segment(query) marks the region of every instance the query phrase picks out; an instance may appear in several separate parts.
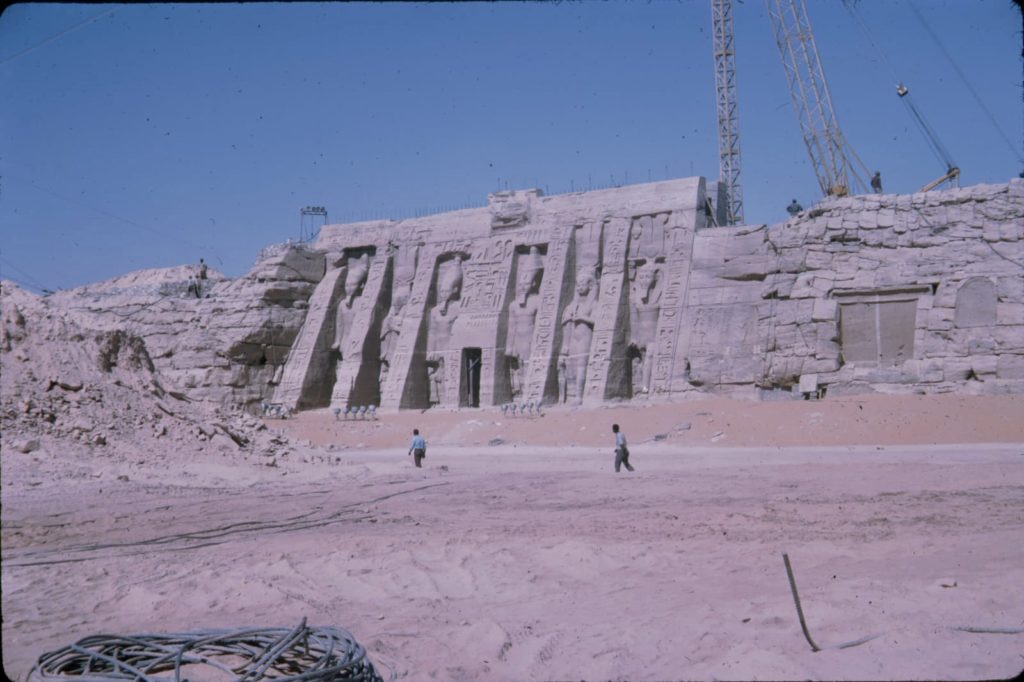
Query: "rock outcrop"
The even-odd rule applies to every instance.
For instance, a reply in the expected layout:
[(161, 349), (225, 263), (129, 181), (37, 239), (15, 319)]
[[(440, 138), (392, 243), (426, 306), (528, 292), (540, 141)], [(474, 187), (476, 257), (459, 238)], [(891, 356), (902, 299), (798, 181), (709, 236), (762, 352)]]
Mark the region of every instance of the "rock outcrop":
[(272, 393), (293, 342), (305, 318), (308, 299), (324, 273), (324, 255), (299, 244), (284, 244), (266, 248), (250, 272), (238, 279), (226, 279), (214, 272), (202, 283), (198, 296), (189, 290), (189, 277), (196, 274), (188, 267), (137, 272), (105, 282), (49, 296), (52, 305), (70, 311), (83, 327), (104, 330), (128, 330), (144, 342), (149, 354), (168, 386), (194, 399), (254, 411)]

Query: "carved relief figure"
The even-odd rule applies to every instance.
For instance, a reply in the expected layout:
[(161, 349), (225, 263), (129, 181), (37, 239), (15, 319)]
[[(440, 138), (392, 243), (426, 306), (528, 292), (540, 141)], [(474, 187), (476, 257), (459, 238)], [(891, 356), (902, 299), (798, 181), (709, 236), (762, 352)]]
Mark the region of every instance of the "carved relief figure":
[(459, 305), (463, 276), (460, 256), (456, 255), (452, 261), (441, 268), (438, 277), (435, 304), (429, 314), (429, 320), (426, 358), (431, 405), (440, 403), (444, 395), (444, 352), (450, 350), (452, 327), (459, 313)]
[(379, 335), (379, 384), (383, 389), (401, 333), (403, 316), (402, 311), (410, 296), (415, 273), (418, 254), (418, 246), (399, 248), (395, 243), (389, 243), (388, 252), (394, 263), (394, 282), (392, 287), (391, 304), (388, 313), (382, 323)]
[(394, 299), (387, 315), (382, 323), (380, 331), (380, 361), (379, 382), (382, 387), (390, 368), (390, 364), (401, 333), (402, 311), (408, 296), (408, 291), (396, 291)]
[(582, 401), (591, 344), (594, 328), (594, 309), (598, 298), (597, 273), (592, 267), (582, 267), (577, 271), (575, 295), (572, 301), (562, 314), (562, 344), (559, 360), (559, 383), (562, 394), (559, 398), (564, 402), (572, 401), (578, 403)]
[(339, 354), (339, 361), (346, 355), (351, 353), (348, 344), (353, 319), (355, 315), (354, 301), (362, 294), (369, 270), (369, 255), (365, 253), (357, 258), (349, 258), (343, 266), (346, 270), (344, 277), (344, 289), (337, 305), (335, 321), (335, 336), (331, 348)]
[(653, 362), (649, 360), (655, 352), (657, 325), (660, 312), (661, 286), (662, 274), (658, 262), (649, 261), (637, 263), (635, 276), (631, 289), (630, 304), (630, 337), (629, 352), (632, 359), (633, 394), (649, 393)]
[(532, 245), (529, 254), (522, 258), (522, 268), (519, 272), (515, 285), (515, 298), (508, 306), (508, 329), (505, 353), (509, 368), (513, 402), (517, 401), (522, 394), (524, 378), (528, 375), (528, 367), (539, 302), (537, 294), (543, 271), (541, 256), (537, 247)]

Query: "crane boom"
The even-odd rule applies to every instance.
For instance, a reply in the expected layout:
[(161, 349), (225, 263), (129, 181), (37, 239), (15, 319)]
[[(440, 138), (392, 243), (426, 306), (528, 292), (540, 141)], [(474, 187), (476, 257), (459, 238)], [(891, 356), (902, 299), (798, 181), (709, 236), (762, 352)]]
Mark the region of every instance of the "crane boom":
[(775, 32), (776, 40), (786, 74), (791, 96), (800, 124), (804, 141), (823, 193), (827, 196), (842, 196), (850, 194), (852, 181), (858, 191), (866, 191), (867, 186), (850, 161), (857, 157), (844, 138), (836, 118), (827, 82), (819, 57), (804, 0), (766, 0), (767, 11)]
[(735, 51), (732, 11), (732, 0), (711, 0), (714, 41), (714, 54), (720, 170), (719, 182), (724, 186), (726, 224), (731, 225), (743, 222), (743, 204), (741, 180), (741, 162), (736, 84)]

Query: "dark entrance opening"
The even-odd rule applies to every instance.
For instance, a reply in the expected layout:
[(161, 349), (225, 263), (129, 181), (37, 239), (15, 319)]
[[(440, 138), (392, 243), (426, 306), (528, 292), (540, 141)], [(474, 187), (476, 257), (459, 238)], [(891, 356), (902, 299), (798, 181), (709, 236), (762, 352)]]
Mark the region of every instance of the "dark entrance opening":
[(462, 360), (460, 400), (460, 407), (479, 407), (480, 397), (480, 381), (482, 357), (482, 350), (478, 348), (463, 348), (462, 353)]

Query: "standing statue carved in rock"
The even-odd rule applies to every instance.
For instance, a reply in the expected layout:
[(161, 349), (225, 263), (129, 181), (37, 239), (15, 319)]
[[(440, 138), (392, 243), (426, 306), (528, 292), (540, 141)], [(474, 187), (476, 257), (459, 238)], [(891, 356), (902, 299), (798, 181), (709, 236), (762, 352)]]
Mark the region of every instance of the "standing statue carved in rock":
[(382, 322), (379, 335), (380, 343), (379, 359), (380, 363), (379, 376), (379, 385), (384, 386), (401, 332), (402, 320), (402, 312), (408, 296), (408, 291), (395, 291), (395, 297), (387, 315)]
[(419, 245), (406, 243), (401, 246), (393, 242), (389, 242), (387, 248), (387, 257), (393, 260), (393, 283), (391, 287), (391, 303), (387, 314), (382, 322), (379, 334), (379, 388), (383, 391), (402, 332), (403, 308), (410, 298), (417, 265)]
[(508, 366), (513, 403), (522, 397), (524, 380), (527, 375), (539, 302), (537, 294), (542, 274), (543, 266), (538, 248), (534, 245), (522, 260), (522, 268), (519, 272), (515, 285), (515, 297), (508, 307), (508, 328), (505, 354)]
[(445, 352), (451, 349), (451, 335), (453, 325), (459, 314), (459, 305), (463, 276), (460, 256), (456, 255), (452, 261), (442, 268), (438, 275), (435, 303), (429, 314), (428, 335), (426, 359), (428, 378), (429, 402), (431, 406), (443, 402), (445, 394)]
[(658, 263), (651, 261), (637, 263), (635, 278), (632, 284), (630, 300), (630, 336), (629, 353), (632, 359), (632, 367), (633, 395), (649, 393), (653, 364), (651, 358), (655, 352), (655, 346), (657, 339), (657, 326), (660, 313), (661, 285), (661, 270)]
[(561, 390), (560, 401), (578, 403), (582, 402), (591, 345), (595, 324), (594, 311), (598, 296), (598, 289), (595, 269), (591, 267), (582, 267), (577, 270), (575, 296), (563, 313), (561, 322), (562, 326), (562, 342), (558, 364), (559, 376), (559, 385)]
[(331, 346), (332, 350), (337, 352), (339, 364), (345, 356), (352, 353), (349, 342), (356, 310), (353, 304), (361, 294), (366, 283), (369, 270), (369, 255), (365, 253), (358, 258), (352, 258), (343, 266), (346, 270), (344, 277), (344, 289), (338, 302), (336, 311), (334, 340)]

